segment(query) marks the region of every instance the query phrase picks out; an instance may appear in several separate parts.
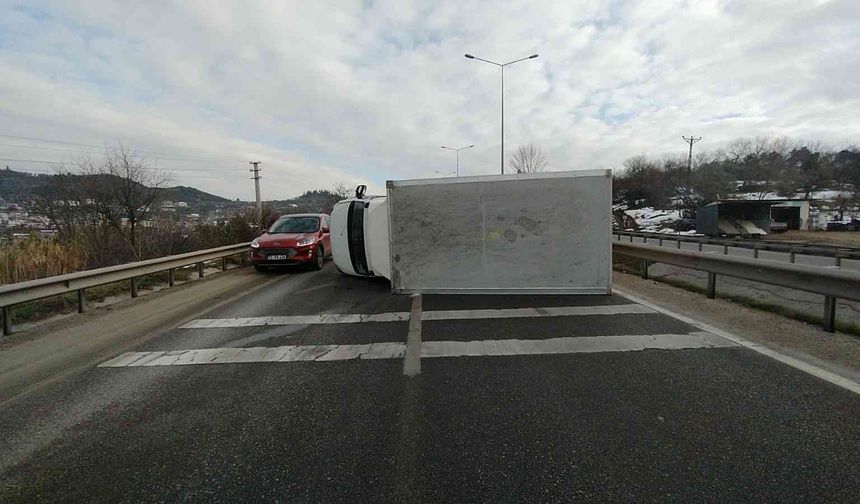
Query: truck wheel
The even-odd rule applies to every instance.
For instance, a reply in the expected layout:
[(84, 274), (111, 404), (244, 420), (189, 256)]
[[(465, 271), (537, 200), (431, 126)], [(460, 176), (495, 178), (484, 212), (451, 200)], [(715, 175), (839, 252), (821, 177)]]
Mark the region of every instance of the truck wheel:
[(318, 246), (315, 253), (315, 260), (313, 264), (313, 270), (319, 270), (323, 268), (325, 260), (325, 255), (324, 250), (322, 246)]

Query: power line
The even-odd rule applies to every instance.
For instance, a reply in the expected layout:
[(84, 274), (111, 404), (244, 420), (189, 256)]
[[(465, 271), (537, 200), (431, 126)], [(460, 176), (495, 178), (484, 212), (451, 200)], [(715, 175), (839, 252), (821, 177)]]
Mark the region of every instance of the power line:
[[(32, 150), (58, 152), (64, 152), (84, 154), (96, 154), (103, 155), (105, 151), (96, 151), (80, 149), (68, 149), (31, 145), (20, 145), (16, 144), (0, 143), (0, 146), (25, 149), (26, 150)], [(181, 158), (165, 156), (157, 156), (153, 158), (157, 160), (160, 159), (184, 162), (206, 162), (233, 163), (232, 161), (218, 161), (214, 159), (210, 161), (201, 159)]]
[(4, 158), (0, 158), (0, 161), (15, 162), (21, 162), (38, 163), (45, 164), (60, 165), (64, 165), (67, 163), (47, 161), (37, 160), (16, 159)]
[[(63, 162), (39, 160), (27, 159), (22, 159), (0, 158), (0, 161), (13, 162), (34, 163), (65, 166), (69, 164)], [(203, 172), (209, 172), (212, 170), (201, 168), (169, 168), (162, 171), (180, 171)], [(140, 168), (148, 170), (159, 170), (159, 168), (145, 166)]]
[[(35, 137), (0, 134), (0, 137), (21, 140), (68, 145), (75, 146), (103, 149), (107, 146), (64, 141), (64, 140), (50, 139)], [(178, 160), (193, 160), (205, 162), (216, 162), (220, 160), (209, 158), (203, 158), (191, 156), (179, 153), (173, 153), (140, 149), (133, 149), (134, 151), (142, 153), (147, 153), (164, 157), (168, 156), (176, 158)], [(232, 162), (235, 160), (225, 161), (226, 162)]]

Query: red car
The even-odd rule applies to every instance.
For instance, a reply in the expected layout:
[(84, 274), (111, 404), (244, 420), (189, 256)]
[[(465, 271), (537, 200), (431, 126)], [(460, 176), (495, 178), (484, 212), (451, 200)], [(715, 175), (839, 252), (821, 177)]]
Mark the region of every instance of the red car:
[(322, 269), (325, 259), (331, 255), (330, 232), (330, 216), (325, 214), (295, 214), (282, 216), (262, 235), (252, 241), (250, 258), (252, 263), (257, 271), (262, 271), (275, 266), (308, 265), (314, 269)]

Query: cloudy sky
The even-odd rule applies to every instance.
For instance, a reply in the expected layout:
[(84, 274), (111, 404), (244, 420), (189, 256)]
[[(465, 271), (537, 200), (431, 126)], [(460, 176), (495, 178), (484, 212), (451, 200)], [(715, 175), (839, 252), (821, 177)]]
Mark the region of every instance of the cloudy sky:
[(541, 56), (506, 68), (506, 151), (528, 142), (542, 147), (554, 171), (618, 167), (625, 158), (639, 154), (660, 155), (685, 152), (681, 134), (704, 136), (697, 148), (716, 149), (735, 137), (777, 134), (841, 145), (860, 143), (860, 13), (856, 0), (712, 1), (560, 1), (474, 2), (469, 0), (329, 2), (315, 1), (42, 1), (0, 2), (0, 165), (49, 173), (56, 162), (69, 162), (120, 142), (138, 151), (151, 164), (172, 172), (173, 181), (233, 198), (252, 199), (248, 160), (263, 161), (263, 199), (280, 199), (338, 183), (367, 183), (378, 192), (386, 179), (429, 177), (454, 169), (454, 154), (439, 147), (476, 144), (460, 155), (463, 175), (498, 173), (500, 152), (499, 69), (462, 56), (467, 52), (493, 61), (508, 61), (537, 52)]

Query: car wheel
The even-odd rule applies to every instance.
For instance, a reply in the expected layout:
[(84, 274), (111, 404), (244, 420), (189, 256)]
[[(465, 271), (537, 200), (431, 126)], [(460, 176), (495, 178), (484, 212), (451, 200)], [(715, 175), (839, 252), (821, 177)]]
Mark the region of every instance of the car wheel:
[(322, 246), (318, 246), (315, 253), (315, 260), (313, 264), (313, 269), (318, 270), (322, 269), (324, 265), (325, 259), (325, 255), (324, 250)]
[(268, 269), (264, 266), (258, 265), (254, 265), (254, 269), (258, 272), (266, 272), (267, 270)]

